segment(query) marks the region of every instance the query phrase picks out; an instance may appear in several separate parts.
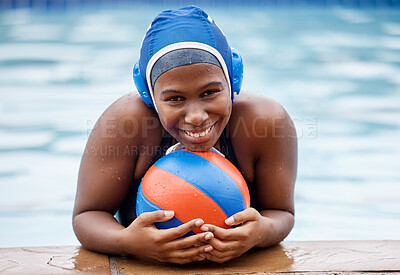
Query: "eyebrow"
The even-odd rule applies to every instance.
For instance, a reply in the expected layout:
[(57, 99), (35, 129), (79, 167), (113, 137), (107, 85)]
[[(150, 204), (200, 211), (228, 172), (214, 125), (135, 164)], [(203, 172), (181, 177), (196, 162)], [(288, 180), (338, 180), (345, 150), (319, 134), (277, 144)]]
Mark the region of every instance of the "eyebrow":
[(212, 81), (214, 82), (210, 82), (201, 87), (201, 89), (204, 89), (210, 86), (212, 86), (217, 85), (222, 86), (222, 83), (218, 81)]
[(167, 90), (163, 90), (160, 94), (162, 96), (166, 95), (164, 94), (173, 93), (178, 93), (182, 94), (183, 92), (178, 90), (170, 89), (165, 89)]
[[(163, 95), (170, 93), (174, 93), (183, 94), (183, 92), (178, 90), (172, 89), (165, 89), (167, 90), (163, 90), (160, 94), (161, 96), (165, 96)], [(214, 82), (210, 82), (206, 84), (201, 87), (200, 88), (200, 89), (204, 89), (215, 85), (222, 86), (222, 83), (218, 81), (212, 81)]]

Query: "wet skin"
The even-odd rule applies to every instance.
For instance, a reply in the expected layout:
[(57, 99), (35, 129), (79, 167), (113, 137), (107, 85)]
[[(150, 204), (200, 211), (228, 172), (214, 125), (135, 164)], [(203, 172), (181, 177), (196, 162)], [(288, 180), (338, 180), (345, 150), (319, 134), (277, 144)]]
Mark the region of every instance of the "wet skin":
[(202, 63), (186, 66), (178, 67), (164, 73), (156, 81), (154, 89), (154, 97), (158, 112), (161, 124), (172, 136), (190, 150), (195, 151), (207, 151), (216, 144), (221, 134), (228, 122), (232, 111), (232, 104), (228, 84), (222, 71), (218, 66)]
[[(145, 105), (137, 93), (131, 93), (122, 97), (115, 102), (101, 115), (89, 137), (80, 167), (73, 219), (74, 232), (85, 248), (109, 254), (138, 254), (161, 261), (184, 264), (190, 262), (204, 260), (223, 262), (239, 256), (255, 246), (266, 247), (279, 243), (289, 234), (294, 222), (294, 186), (297, 168), (297, 144), (296, 133), (291, 119), (282, 106), (274, 100), (244, 91), (236, 97), (233, 106), (225, 76), (219, 67), (209, 64), (193, 64), (168, 70), (155, 82), (154, 95), (159, 114)], [(231, 230), (205, 224), (201, 219), (196, 219), (176, 228), (159, 231), (153, 223), (171, 219), (174, 213), (165, 211), (140, 214), (126, 229), (113, 218), (132, 184), (138, 184), (152, 163), (157, 147), (161, 142), (163, 131), (167, 131), (178, 141), (193, 151), (204, 151), (214, 146), (219, 148), (218, 139), (227, 124), (230, 136), (242, 175), (254, 191), (252, 195), (254, 200), (252, 207), (236, 214), (225, 221), (227, 225), (242, 225)], [(205, 232), (186, 238), (178, 238), (198, 226)], [(111, 149), (105, 154), (98, 154), (98, 148)]]

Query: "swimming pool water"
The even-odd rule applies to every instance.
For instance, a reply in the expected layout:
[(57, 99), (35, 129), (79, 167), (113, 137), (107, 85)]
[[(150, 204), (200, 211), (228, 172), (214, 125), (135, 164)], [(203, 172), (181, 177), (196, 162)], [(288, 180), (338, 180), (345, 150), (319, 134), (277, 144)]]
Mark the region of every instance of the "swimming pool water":
[[(294, 120), (299, 138), (299, 166), (296, 187), (296, 225), (287, 240), (388, 239), (399, 239), (400, 213), (400, 11), (395, 9), (346, 9), (334, 7), (324, 9), (262, 8), (232, 5), (228, 7), (204, 7), (223, 29), (231, 45), (240, 51), (245, 63), (244, 88), (273, 98), (283, 104)], [(134, 90), (131, 74), (132, 66), (137, 59), (141, 40), (149, 22), (165, 5), (147, 7), (140, 6), (121, 9), (72, 10), (59, 13), (46, 13), (27, 10), (2, 10), (0, 14), (0, 247), (43, 245), (69, 245), (78, 244), (72, 231), (71, 220), (79, 163), (88, 135), (96, 120), (106, 107), (123, 94)]]

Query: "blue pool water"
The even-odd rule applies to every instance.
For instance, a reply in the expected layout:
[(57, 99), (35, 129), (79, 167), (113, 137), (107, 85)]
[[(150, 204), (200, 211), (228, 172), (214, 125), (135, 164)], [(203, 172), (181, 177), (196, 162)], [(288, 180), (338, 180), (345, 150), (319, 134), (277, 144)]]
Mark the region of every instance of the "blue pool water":
[[(299, 138), (299, 167), (296, 188), (296, 225), (287, 240), (390, 239), (399, 239), (400, 213), (400, 10), (388, 9), (301, 8), (264, 8), (232, 5), (226, 8), (220, 6), (205, 8), (227, 34), (231, 45), (241, 51), (245, 64), (244, 88), (274, 98), (283, 104), (294, 120)], [(0, 247), (44, 245), (73, 245), (78, 243), (73, 234), (71, 220), (79, 163), (88, 135), (96, 120), (107, 106), (120, 96), (134, 90), (131, 75), (132, 66), (137, 59), (141, 40), (149, 22), (165, 5), (155, 6), (134, 6), (127, 9), (72, 10), (61, 12), (37, 12), (21, 9), (0, 11)]]

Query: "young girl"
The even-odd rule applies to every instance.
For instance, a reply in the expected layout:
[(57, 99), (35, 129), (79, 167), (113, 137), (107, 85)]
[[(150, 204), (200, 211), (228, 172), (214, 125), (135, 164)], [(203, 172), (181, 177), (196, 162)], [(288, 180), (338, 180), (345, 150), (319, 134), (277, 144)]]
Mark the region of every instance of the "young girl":
[[(152, 22), (142, 42), (140, 58), (134, 68), (134, 80), (139, 93), (128, 94), (117, 100), (101, 115), (89, 137), (81, 163), (73, 220), (74, 233), (85, 248), (109, 254), (121, 254), (142, 255), (162, 261), (180, 264), (205, 260), (223, 262), (239, 256), (255, 246), (266, 247), (277, 244), (288, 235), (294, 225), (294, 188), (297, 166), (297, 142), (295, 128), (289, 116), (280, 104), (268, 98), (240, 90), (242, 79), (242, 61), (240, 55), (229, 46), (223, 33), (210, 17), (200, 8), (191, 6), (181, 9), (161, 12)], [(252, 201), (251, 207), (230, 217), (224, 222), (228, 225), (240, 225), (229, 230), (206, 224), (199, 218), (175, 228), (159, 230), (152, 224), (171, 219), (174, 215), (173, 211), (157, 211), (136, 216), (135, 211), (136, 193), (141, 179), (151, 165), (173, 145), (195, 151), (218, 150), (240, 170), (248, 185)], [(198, 227), (203, 233), (181, 238), (188, 232)], [(114, 217), (118, 210), (119, 220)]]

